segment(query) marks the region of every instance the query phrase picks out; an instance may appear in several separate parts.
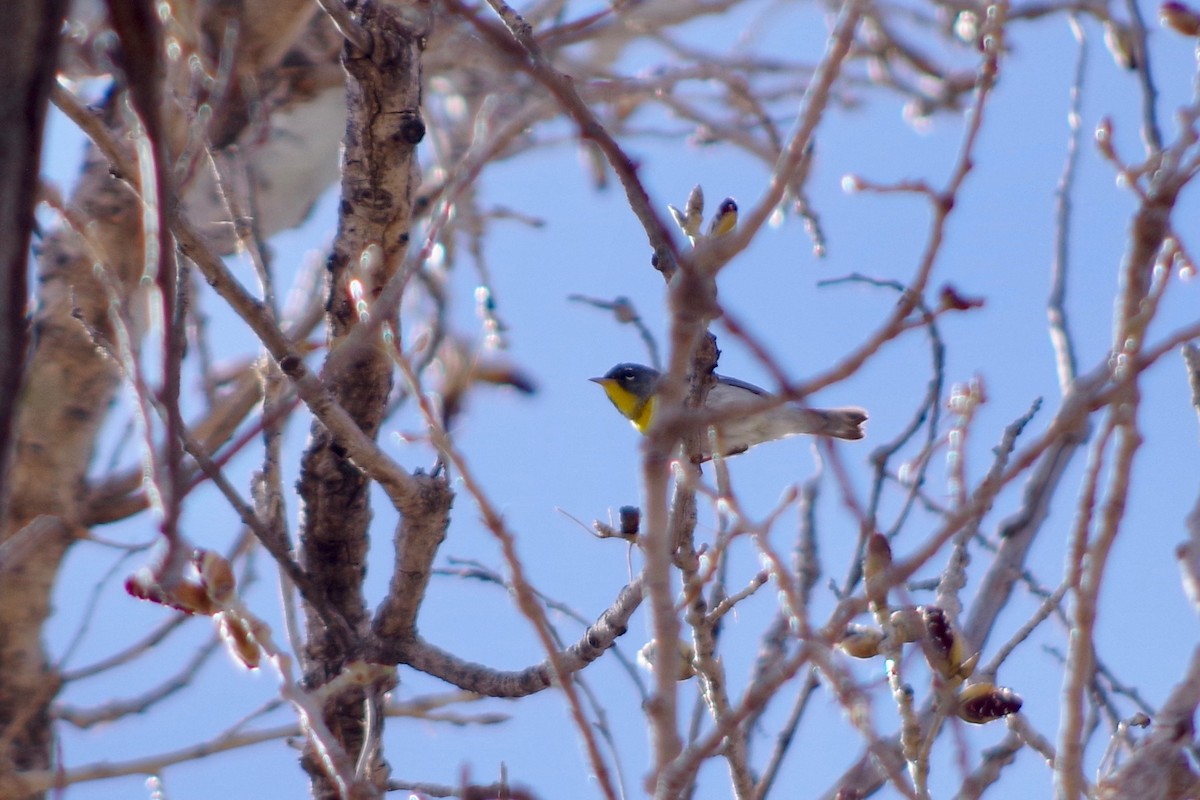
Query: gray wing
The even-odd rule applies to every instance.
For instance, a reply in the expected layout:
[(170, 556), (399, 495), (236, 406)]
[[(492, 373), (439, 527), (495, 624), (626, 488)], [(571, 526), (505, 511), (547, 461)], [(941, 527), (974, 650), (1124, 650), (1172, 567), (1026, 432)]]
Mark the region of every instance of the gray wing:
[(769, 392), (757, 386), (741, 380), (717, 374), (713, 375), (720, 381), (732, 386), (746, 390), (751, 392), (758, 396), (767, 397), (771, 396)]

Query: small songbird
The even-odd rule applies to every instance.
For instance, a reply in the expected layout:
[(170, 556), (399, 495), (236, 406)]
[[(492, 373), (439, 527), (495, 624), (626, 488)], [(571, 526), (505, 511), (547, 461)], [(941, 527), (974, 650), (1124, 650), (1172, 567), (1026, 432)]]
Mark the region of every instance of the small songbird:
[[(770, 394), (761, 388), (737, 379), (714, 375), (716, 382), (706, 395), (705, 408), (722, 416), (717, 426), (721, 456), (736, 455), (760, 443), (800, 434), (810, 434), (852, 440), (864, 438), (862, 427), (868, 415), (860, 408), (812, 409), (793, 403), (783, 403), (764, 410), (755, 410)], [(632, 363), (620, 363), (603, 376), (589, 379), (601, 385), (613, 405), (643, 434), (649, 430), (656, 407), (660, 373), (651, 367)], [(706, 460), (712, 457), (711, 446), (706, 438), (702, 445), (702, 456)], [(740, 406), (747, 408), (746, 414), (730, 414)]]

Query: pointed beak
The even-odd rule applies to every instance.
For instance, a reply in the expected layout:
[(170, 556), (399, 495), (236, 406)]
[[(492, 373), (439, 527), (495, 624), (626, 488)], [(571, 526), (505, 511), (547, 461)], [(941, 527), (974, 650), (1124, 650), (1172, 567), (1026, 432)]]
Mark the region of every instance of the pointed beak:
[(602, 377), (593, 377), (588, 379), (589, 381), (594, 382), (601, 385), (605, 385), (609, 379)]

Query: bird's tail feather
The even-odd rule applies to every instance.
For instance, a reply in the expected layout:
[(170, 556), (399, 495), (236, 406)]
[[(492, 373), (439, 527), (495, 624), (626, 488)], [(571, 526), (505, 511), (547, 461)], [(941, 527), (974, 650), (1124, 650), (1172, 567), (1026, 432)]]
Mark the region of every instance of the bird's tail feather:
[(842, 439), (855, 440), (864, 438), (863, 425), (868, 418), (864, 409), (853, 407), (832, 409), (802, 409), (806, 418), (805, 425), (806, 432)]

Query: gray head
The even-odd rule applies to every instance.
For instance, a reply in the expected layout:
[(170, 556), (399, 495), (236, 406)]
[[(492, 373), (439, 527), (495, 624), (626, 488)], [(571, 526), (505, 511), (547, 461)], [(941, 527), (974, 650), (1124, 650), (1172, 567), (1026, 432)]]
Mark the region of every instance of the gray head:
[(612, 382), (644, 401), (654, 394), (661, 373), (650, 367), (638, 363), (618, 363), (600, 378), (591, 378), (592, 381), (603, 384), (607, 382)]

